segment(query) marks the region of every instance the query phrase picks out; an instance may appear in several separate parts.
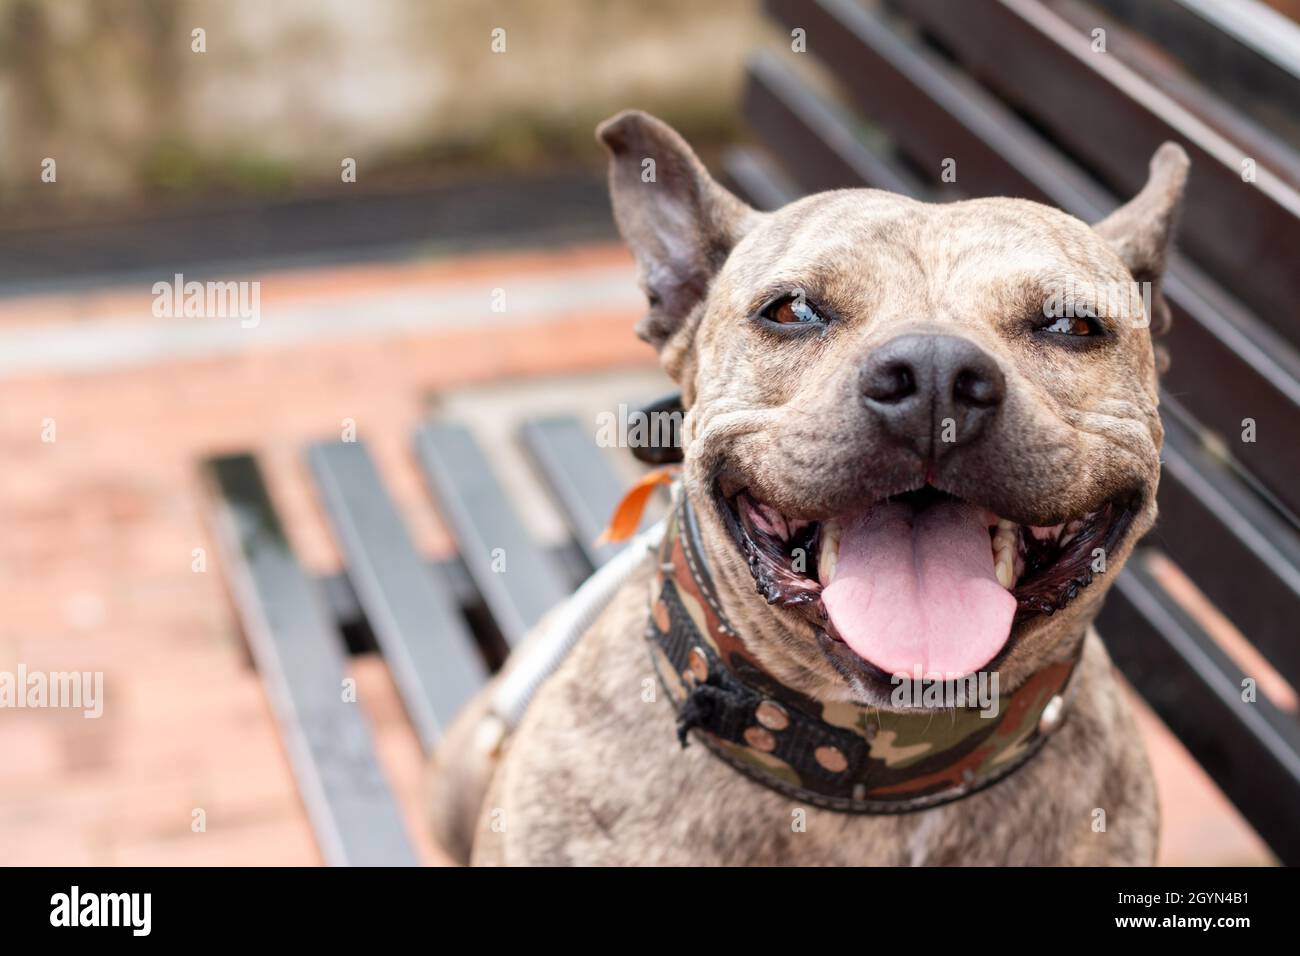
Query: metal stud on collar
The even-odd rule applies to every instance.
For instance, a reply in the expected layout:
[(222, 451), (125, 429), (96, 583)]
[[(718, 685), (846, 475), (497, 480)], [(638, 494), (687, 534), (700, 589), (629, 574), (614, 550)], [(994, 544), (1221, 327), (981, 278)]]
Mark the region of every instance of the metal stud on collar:
[(755, 708), (755, 717), (758, 723), (769, 730), (776, 731), (784, 730), (789, 724), (789, 716), (784, 707), (774, 701), (764, 700)]
[(828, 771), (835, 773), (842, 773), (848, 766), (848, 760), (840, 749), (834, 746), (827, 745), (816, 748), (814, 752), (814, 757), (818, 764)]
[(1064, 697), (1058, 693), (1051, 698), (1041, 714), (1038, 729), (1040, 734), (1046, 735), (1051, 733), (1059, 727), (1064, 717)]

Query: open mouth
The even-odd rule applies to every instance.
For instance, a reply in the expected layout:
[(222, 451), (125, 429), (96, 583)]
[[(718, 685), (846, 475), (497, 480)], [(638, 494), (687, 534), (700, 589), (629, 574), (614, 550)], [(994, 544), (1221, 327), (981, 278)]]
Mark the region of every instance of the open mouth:
[(816, 627), (821, 647), (842, 672), (847, 666), (857, 679), (886, 679), (889, 675), (921, 673), (951, 679), (984, 669), (1007, 653), (1016, 624), (1065, 608), (1092, 580), (1099, 561), (1119, 544), (1140, 504), (1137, 493), (1112, 499), (1095, 510), (1051, 526), (1022, 525), (930, 486), (885, 498), (863, 509), (815, 521), (790, 519), (743, 489), (727, 494), (719, 483), (716, 494), (723, 519), (747, 559), (758, 591), (769, 603), (803, 613)]

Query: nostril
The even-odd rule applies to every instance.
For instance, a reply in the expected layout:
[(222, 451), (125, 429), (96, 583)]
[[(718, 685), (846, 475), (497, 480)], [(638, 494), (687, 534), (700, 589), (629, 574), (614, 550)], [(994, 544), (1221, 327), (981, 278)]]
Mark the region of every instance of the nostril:
[(913, 369), (905, 362), (892, 362), (880, 366), (873, 370), (865, 382), (863, 390), (866, 397), (874, 401), (884, 403), (893, 403), (898, 402), (914, 394), (917, 390)]
[(968, 368), (960, 371), (954, 380), (953, 395), (955, 400), (966, 405), (978, 407), (988, 407), (1001, 403), (1003, 389), (995, 376), (987, 375), (978, 370)]

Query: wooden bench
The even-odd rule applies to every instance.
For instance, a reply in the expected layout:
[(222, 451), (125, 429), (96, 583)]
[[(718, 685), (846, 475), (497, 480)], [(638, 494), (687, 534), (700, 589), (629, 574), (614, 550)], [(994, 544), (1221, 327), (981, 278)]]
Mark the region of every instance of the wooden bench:
[(332, 865), (414, 865), (418, 858), (379, 768), (370, 731), (362, 711), (345, 694), (347, 649), (376, 649), (382, 656), (423, 749), (431, 753), (447, 724), (542, 615), (620, 548), (594, 544), (625, 488), (610, 459), (576, 418), (558, 417), (527, 421), (518, 435), (569, 528), (567, 542), (543, 548), (529, 535), (469, 428), (449, 422), (431, 422), (416, 433), (413, 450), (442, 518), (457, 539), (457, 555), (433, 562), (418, 553), (363, 441), (321, 443), (307, 449), (309, 472), (344, 561), (341, 574), (319, 580), (306, 575), (293, 554), (253, 456), (224, 456), (205, 462), (212, 521), (234, 601), (257, 669), (261, 673), (325, 862)]
[[(1243, 699), (1244, 681), (1260, 676), (1227, 652), (1159, 574), (1163, 556), (1175, 563), (1292, 688), (1300, 687), (1300, 307), (1298, 156), (1292, 147), (1187, 73), (1174, 76), (1153, 45), (1174, 35), (1176, 59), (1210, 47), (1236, 76), (1267, 76), (1269, 94), (1296, 88), (1300, 63), (1279, 64), (1253, 45), (1251, 30), (1178, 29), (1179, 2), (1103, 2), (1108, 53), (1094, 51), (1091, 24), (1104, 25), (1096, 10), (1073, 0), (983, 0), (958, 4), (931, 0), (893, 0), (877, 13), (848, 0), (766, 0), (766, 10), (785, 33), (802, 29), (807, 51), (760, 52), (750, 65), (743, 112), (759, 144), (731, 152), (724, 164), (734, 187), (757, 205), (771, 207), (822, 189), (865, 185), (934, 200), (1003, 194), (1035, 199), (1095, 222), (1143, 184), (1149, 156), (1162, 140), (1178, 140), (1193, 160), (1179, 244), (1164, 285), (1175, 319), (1166, 340), (1173, 365), (1161, 380), (1166, 439), (1158, 524), (1116, 583), (1098, 625), (1117, 665), (1285, 864), (1300, 864), (1300, 721), (1261, 693), (1251, 703)], [(1257, 181), (1244, 183), (1242, 159), (1267, 156), (1257, 162)], [(1274, 96), (1300, 124), (1300, 98)], [(956, 159), (956, 183), (942, 182), (943, 161)], [(1252, 421), (1257, 441), (1240, 440)]]

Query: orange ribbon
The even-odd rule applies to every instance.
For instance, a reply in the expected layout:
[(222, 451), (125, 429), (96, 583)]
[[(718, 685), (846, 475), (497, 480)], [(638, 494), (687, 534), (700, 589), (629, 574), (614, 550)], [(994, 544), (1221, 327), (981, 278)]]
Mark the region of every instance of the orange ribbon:
[(643, 513), (652, 493), (660, 486), (671, 484), (682, 466), (674, 464), (652, 470), (640, 478), (621, 499), (608, 525), (596, 541), (596, 546), (623, 541), (631, 537), (639, 526)]

